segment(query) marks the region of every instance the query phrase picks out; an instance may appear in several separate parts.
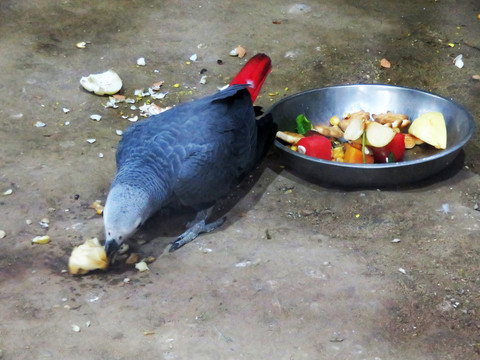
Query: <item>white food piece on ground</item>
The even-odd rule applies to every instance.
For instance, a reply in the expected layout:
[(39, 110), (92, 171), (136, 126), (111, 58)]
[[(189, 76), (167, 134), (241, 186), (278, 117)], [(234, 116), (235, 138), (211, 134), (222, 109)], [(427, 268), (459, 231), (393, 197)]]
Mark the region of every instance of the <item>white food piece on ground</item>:
[(92, 92), (98, 95), (106, 95), (104, 94), (112, 95), (118, 92), (122, 87), (122, 81), (119, 76), (116, 72), (112, 70), (107, 71), (102, 73), (95, 74), (91, 74), (87, 77), (83, 77), (80, 79), (80, 83), (87, 91)]
[(438, 149), (446, 149), (447, 143), (447, 133), (445, 121), (442, 113), (438, 112), (428, 112), (421, 115), (413, 121), (409, 128), (408, 133), (431, 145)]
[(137, 65), (140, 66), (146, 66), (146, 61), (144, 57), (141, 57), (137, 59)]
[(73, 326), (72, 324), (72, 331), (76, 332), (80, 332), (81, 330), (79, 326), (74, 324)]
[(136, 263), (135, 266), (136, 269), (141, 272), (149, 270), (148, 266), (145, 261), (143, 261)]
[(463, 55), (458, 55), (454, 60), (454, 62), (455, 66), (461, 69), (462, 67), (463, 69), (464, 64), (463, 59)]

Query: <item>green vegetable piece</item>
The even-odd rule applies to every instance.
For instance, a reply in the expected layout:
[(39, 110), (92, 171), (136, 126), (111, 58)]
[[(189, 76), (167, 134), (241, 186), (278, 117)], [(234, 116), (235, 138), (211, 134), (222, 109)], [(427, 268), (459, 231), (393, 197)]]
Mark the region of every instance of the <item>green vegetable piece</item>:
[(389, 154), (386, 162), (388, 163), (392, 163), (395, 162), (394, 154), (391, 151)]
[(306, 132), (313, 129), (313, 126), (311, 122), (302, 114), (301, 114), (297, 116), (296, 120), (297, 128), (297, 132), (302, 135), (305, 135)]
[(366, 135), (366, 131), (363, 131), (362, 136), (362, 153), (363, 163), (366, 163), (366, 156), (365, 149)]

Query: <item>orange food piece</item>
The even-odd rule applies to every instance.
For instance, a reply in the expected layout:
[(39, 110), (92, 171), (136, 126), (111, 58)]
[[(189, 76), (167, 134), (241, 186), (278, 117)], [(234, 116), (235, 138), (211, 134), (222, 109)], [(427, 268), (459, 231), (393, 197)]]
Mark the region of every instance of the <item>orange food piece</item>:
[[(364, 163), (363, 158), (362, 150), (348, 143), (345, 143), (344, 146), (345, 147), (344, 162), (349, 163)], [(369, 164), (373, 164), (374, 162), (374, 157), (371, 155), (366, 154), (365, 157), (365, 162)]]
[(385, 68), (389, 68), (391, 67), (391, 63), (386, 59), (384, 58), (382, 59), (381, 59), (380, 63), (381, 67)]

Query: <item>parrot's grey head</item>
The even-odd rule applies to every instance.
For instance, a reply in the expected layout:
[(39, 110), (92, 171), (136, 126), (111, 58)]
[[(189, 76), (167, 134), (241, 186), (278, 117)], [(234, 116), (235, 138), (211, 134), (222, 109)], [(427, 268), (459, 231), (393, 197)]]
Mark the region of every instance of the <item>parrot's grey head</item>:
[(105, 244), (106, 255), (110, 258), (116, 253), (122, 243), (132, 235), (147, 219), (151, 213), (151, 206), (148, 195), (144, 190), (128, 185), (120, 184), (116, 184), (110, 189), (103, 212), (106, 241)]

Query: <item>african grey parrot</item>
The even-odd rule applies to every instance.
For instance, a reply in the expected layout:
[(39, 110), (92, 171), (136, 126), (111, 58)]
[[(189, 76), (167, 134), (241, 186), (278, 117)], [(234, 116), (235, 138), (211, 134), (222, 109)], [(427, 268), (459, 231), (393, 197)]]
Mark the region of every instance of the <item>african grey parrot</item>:
[(175, 250), (194, 239), (201, 233), (210, 231), (221, 225), (224, 219), (210, 223), (206, 221), (216, 200), (226, 195), (261, 159), (273, 141), (275, 134), (275, 124), (265, 118), (256, 121), (253, 103), (271, 67), (270, 58), (264, 54), (257, 54), (246, 64), (232, 82), (229, 87), (212, 95), (182, 104), (129, 127), (125, 132), (117, 148), (116, 157), (117, 172), (110, 188), (103, 213), (106, 238), (105, 247), (107, 255), (111, 257), (115, 254), (122, 242), (131, 236), (149, 217), (162, 208), (172, 203), (195, 208), (197, 216), (189, 228), (173, 242), (170, 251)]

